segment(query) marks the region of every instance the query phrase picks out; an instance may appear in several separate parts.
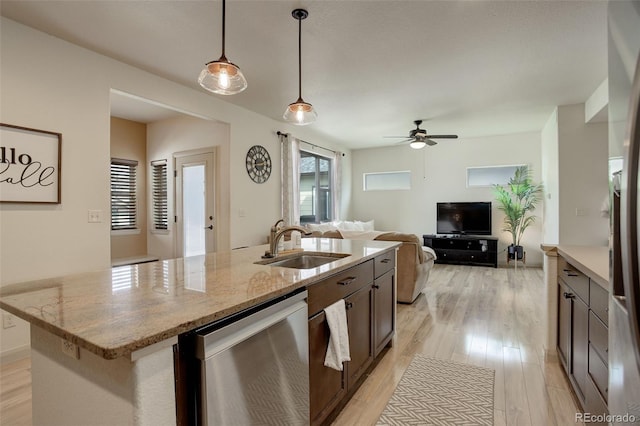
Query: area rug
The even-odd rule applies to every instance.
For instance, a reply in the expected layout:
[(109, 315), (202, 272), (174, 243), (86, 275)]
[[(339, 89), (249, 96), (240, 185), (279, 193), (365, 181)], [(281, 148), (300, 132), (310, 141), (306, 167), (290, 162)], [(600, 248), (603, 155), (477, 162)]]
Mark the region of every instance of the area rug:
[(416, 355), (403, 375), (395, 391), (378, 421), (378, 426), (395, 425), (493, 425), (494, 370), (422, 356)]

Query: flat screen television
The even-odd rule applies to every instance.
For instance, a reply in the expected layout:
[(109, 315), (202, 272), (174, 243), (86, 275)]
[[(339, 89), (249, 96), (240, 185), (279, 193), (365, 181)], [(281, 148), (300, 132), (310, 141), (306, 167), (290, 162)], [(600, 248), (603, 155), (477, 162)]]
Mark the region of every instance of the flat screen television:
[(439, 202), (437, 205), (437, 234), (483, 235), (492, 235), (491, 207), (491, 202)]

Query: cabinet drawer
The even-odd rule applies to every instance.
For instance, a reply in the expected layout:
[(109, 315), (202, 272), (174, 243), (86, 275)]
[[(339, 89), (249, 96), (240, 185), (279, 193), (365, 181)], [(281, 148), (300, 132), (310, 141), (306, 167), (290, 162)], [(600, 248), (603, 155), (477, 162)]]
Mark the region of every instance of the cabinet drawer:
[(373, 283), (373, 260), (369, 260), (309, 286), (308, 291), (309, 317), (313, 315), (339, 300), (346, 297), (368, 284)]
[(573, 291), (580, 298), (587, 304), (589, 304), (589, 278), (583, 274), (570, 264), (562, 257), (558, 257), (558, 275)]
[[(593, 380), (588, 380), (586, 393), (585, 398), (585, 412), (589, 413), (593, 416), (607, 416), (608, 412), (607, 406), (601, 395), (592, 381)], [(608, 423), (603, 421), (604, 422), (589, 422), (589, 426), (608, 426)]]
[(589, 315), (589, 341), (596, 351), (605, 362), (605, 364), (608, 364), (608, 329), (598, 318), (592, 310)]
[(374, 258), (374, 275), (376, 278), (382, 276), (387, 272), (395, 267), (395, 257), (396, 259), (395, 249)]
[(608, 298), (609, 294), (608, 291), (595, 282), (591, 281), (590, 284), (590, 307), (602, 322), (606, 325), (608, 325)]
[(589, 375), (592, 379), (598, 390), (606, 402), (608, 397), (608, 368), (600, 358), (592, 345), (589, 345)]

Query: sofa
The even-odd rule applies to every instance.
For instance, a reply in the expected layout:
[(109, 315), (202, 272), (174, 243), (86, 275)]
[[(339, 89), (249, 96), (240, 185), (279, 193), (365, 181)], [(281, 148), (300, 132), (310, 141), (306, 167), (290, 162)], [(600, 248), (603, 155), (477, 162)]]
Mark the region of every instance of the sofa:
[(307, 225), (312, 237), (347, 239), (351, 238), (362, 239), (372, 239), (380, 241), (393, 241), (402, 242), (397, 252), (396, 278), (397, 286), (397, 299), (399, 303), (412, 304), (425, 287), (436, 257), (432, 250), (423, 247), (417, 235), (405, 233), (373, 231), (369, 228), (373, 227), (372, 222), (356, 222), (356, 224), (370, 224), (362, 228), (350, 226), (351, 222), (335, 224)]

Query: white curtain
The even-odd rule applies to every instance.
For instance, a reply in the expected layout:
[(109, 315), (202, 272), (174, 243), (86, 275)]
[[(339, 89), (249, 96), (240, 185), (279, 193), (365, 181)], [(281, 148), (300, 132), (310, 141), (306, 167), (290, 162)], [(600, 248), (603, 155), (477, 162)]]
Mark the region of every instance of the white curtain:
[(279, 137), (281, 145), (281, 175), (282, 179), (281, 186), (282, 218), (284, 221), (285, 225), (299, 225), (300, 211), (300, 193), (299, 186), (300, 164), (300, 157), (299, 140), (287, 134), (280, 133)]

